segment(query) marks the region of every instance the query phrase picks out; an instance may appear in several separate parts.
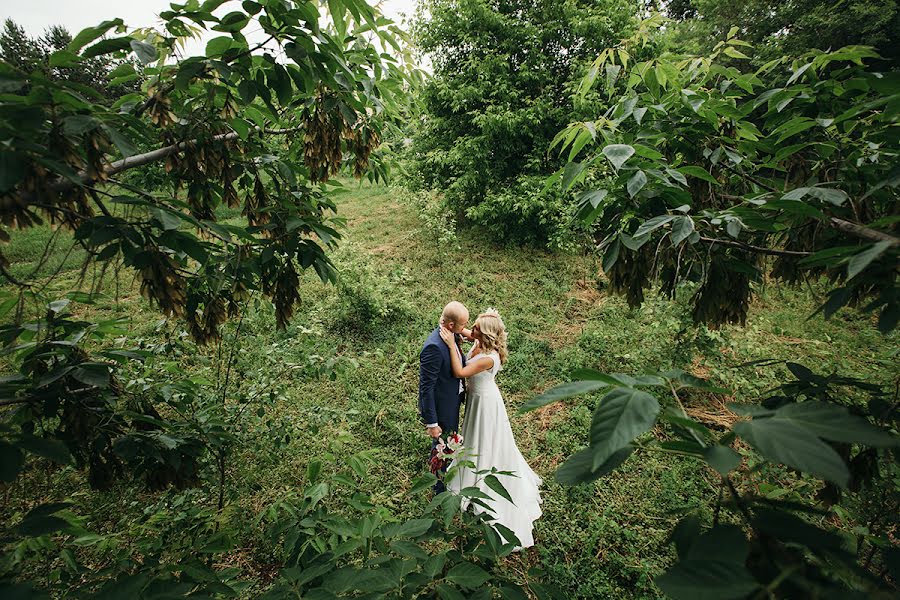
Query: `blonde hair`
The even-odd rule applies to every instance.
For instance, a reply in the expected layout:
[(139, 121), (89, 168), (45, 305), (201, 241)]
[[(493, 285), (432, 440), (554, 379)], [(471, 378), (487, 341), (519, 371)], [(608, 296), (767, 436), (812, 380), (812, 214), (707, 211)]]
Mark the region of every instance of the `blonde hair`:
[(481, 343), (484, 352), (496, 351), (499, 355), (501, 364), (506, 362), (508, 356), (507, 343), (507, 333), (503, 322), (498, 312), (495, 309), (489, 308), (479, 315), (475, 321), (474, 325), (477, 325), (481, 333)]

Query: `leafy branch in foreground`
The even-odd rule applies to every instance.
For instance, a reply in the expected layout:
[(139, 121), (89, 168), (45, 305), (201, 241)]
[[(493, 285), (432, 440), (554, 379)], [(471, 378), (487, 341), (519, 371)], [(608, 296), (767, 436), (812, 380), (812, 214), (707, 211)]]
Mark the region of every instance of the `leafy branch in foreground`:
[(757, 70), (746, 70), (748, 44), (734, 37), (736, 29), (708, 56), (662, 56), (641, 62), (631, 59), (651, 37), (655, 21), (643, 26), (637, 36), (600, 54), (579, 92), (586, 95), (602, 73), (610, 107), (593, 121), (574, 123), (559, 133), (553, 145), (568, 151), (568, 164), (554, 176), (567, 190), (588, 182), (578, 196), (580, 220), (592, 225), (613, 290), (624, 293), (632, 306), (641, 305), (644, 289), (656, 278), (664, 292), (672, 295), (680, 283), (691, 282), (696, 290), (692, 300), (694, 321), (715, 325), (745, 322), (754, 284), (766, 273), (791, 284), (825, 275), (838, 283), (821, 308), (827, 318), (848, 303), (879, 314), (879, 329), (890, 332), (900, 319), (900, 291), (896, 282), (900, 247), (897, 187), (900, 176), (896, 166), (900, 99), (900, 78), (897, 73), (866, 70), (864, 61), (878, 56), (868, 47), (852, 47), (771, 61)]
[[(884, 581), (858, 566), (864, 547), (826, 524), (827, 511), (810, 504), (782, 500), (755, 491), (753, 471), (771, 472), (761, 464), (749, 469), (758, 456), (826, 482), (820, 493), (834, 503), (847, 489), (857, 491), (881, 484), (878, 480), (897, 470), (895, 459), (900, 439), (884, 427), (896, 428), (900, 414), (877, 386), (845, 378), (820, 376), (795, 363), (786, 364), (796, 379), (773, 391), (758, 404), (728, 404), (731, 410), (744, 417), (725, 432), (715, 431), (688, 416), (681, 399), (690, 390), (716, 393), (725, 391), (680, 370), (641, 375), (607, 374), (587, 369), (574, 372), (575, 381), (557, 386), (523, 405), (523, 413), (571, 396), (602, 390), (606, 392), (595, 408), (589, 434), (589, 446), (569, 458), (557, 471), (556, 478), (566, 486), (592, 482), (616, 470), (635, 452), (655, 452), (692, 458), (710, 467), (719, 476), (721, 490), (708, 529), (703, 527), (700, 513), (689, 514), (680, 521), (671, 534), (679, 560), (654, 581), (670, 598), (810, 597), (853, 590), (890, 595)], [(897, 556), (885, 530), (865, 538), (871, 548), (882, 550), (886, 567), (893, 568)], [(839, 404), (847, 387), (870, 394), (869, 412)], [(665, 428), (667, 440), (660, 441), (646, 434), (658, 424)], [(666, 407), (650, 389), (673, 401)]]
[[(897, 192), (900, 176), (896, 168), (900, 81), (896, 72), (868, 72), (863, 61), (876, 56), (870, 48), (854, 47), (774, 60), (755, 71), (745, 70), (747, 43), (736, 38), (737, 27), (707, 56), (663, 56), (634, 61), (662, 21), (657, 17), (644, 23), (633, 38), (600, 54), (578, 92), (586, 95), (603, 73), (609, 108), (594, 121), (575, 123), (559, 133), (553, 145), (569, 150), (567, 166), (551, 178), (568, 190), (581, 185), (579, 219), (592, 226), (611, 287), (636, 308), (654, 277), (669, 296), (685, 284), (695, 290), (692, 300), (694, 321), (712, 326), (745, 322), (754, 286), (765, 274), (788, 283), (827, 276), (833, 287), (821, 309), (827, 318), (848, 303), (879, 314), (878, 327), (889, 339), (900, 318), (900, 291), (897, 284)], [(820, 375), (795, 362), (786, 364), (794, 378), (761, 397), (757, 404), (728, 404), (740, 418), (720, 432), (689, 417), (682, 399), (685, 394), (725, 392), (679, 369), (633, 377), (579, 369), (571, 382), (554, 387), (522, 407), (530, 410), (573, 395), (603, 391), (590, 423), (589, 446), (569, 458), (557, 471), (557, 479), (569, 485), (591, 482), (614, 471), (636, 452), (656, 452), (694, 459), (712, 469), (719, 478), (719, 493), (712, 515), (690, 514), (671, 532), (678, 560), (654, 582), (672, 598), (818, 598), (832, 595), (891, 596), (900, 578), (897, 551), (880, 516), (897, 512), (898, 401), (880, 386), (834, 375)], [(866, 503), (867, 494), (882, 500), (859, 518), (871, 518), (855, 539), (833, 525), (842, 500)], [(798, 474), (805, 491), (788, 500), (761, 490), (781, 488), (785, 467)]]

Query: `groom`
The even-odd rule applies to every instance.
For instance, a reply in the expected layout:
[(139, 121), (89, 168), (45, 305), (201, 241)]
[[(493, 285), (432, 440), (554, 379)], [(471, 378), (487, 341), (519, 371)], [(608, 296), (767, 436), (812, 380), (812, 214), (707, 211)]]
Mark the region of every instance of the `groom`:
[[(464, 381), (453, 376), (449, 351), (458, 352), (465, 366), (465, 358), (460, 348), (460, 336), (469, 319), (469, 312), (463, 304), (454, 300), (444, 307), (438, 327), (434, 329), (425, 342), (420, 355), (419, 412), (427, 431), (432, 440), (432, 450), (436, 445), (441, 435), (458, 431), (459, 425), (460, 406), (464, 399)], [(440, 327), (445, 327), (454, 333), (456, 341), (455, 348), (451, 349), (440, 338)], [(434, 487), (435, 495), (444, 491), (444, 483), (439, 480)]]

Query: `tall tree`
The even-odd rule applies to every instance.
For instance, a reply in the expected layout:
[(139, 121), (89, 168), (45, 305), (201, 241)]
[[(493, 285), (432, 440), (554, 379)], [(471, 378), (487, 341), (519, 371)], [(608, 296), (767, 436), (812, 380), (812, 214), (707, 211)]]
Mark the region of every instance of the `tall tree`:
[(680, 21), (674, 32), (675, 43), (690, 51), (709, 52), (717, 41), (723, 38), (733, 25), (739, 28), (739, 36), (757, 47), (756, 59), (763, 61), (785, 54), (793, 55), (812, 49), (828, 50), (850, 45), (867, 45), (875, 47), (884, 58), (894, 60), (900, 58), (900, 10), (896, 0), (845, 0), (838, 2), (818, 0), (680, 0), (666, 4), (667, 15)]
[(427, 0), (421, 5), (420, 18), (415, 32), (420, 49), (432, 57), (435, 75), (425, 84), (421, 97), (423, 116), (412, 147), (413, 169), (420, 185), (442, 189), (451, 207), (470, 220), (490, 228), (497, 236), (544, 242), (562, 229), (564, 206), (559, 196), (542, 195), (543, 177), (560, 165), (545, 152), (552, 137), (576, 114), (569, 89), (600, 49), (618, 40), (630, 27), (638, 3), (613, 0), (568, 0), (560, 3), (537, 0)]

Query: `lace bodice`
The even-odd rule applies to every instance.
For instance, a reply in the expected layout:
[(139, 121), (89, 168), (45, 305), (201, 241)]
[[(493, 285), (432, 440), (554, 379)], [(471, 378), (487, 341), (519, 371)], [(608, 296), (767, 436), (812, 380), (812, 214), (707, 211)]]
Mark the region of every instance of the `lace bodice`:
[(501, 368), (499, 354), (494, 351), (486, 353), (480, 353), (473, 356), (471, 349), (467, 356), (467, 365), (473, 364), (473, 361), (483, 360), (493, 362), (493, 366), (487, 369), (469, 377), (467, 381), (470, 387), (488, 384), (494, 384), (496, 374)]

